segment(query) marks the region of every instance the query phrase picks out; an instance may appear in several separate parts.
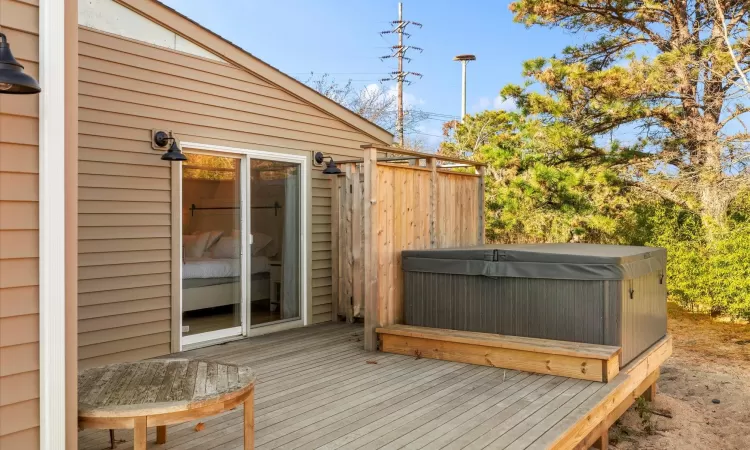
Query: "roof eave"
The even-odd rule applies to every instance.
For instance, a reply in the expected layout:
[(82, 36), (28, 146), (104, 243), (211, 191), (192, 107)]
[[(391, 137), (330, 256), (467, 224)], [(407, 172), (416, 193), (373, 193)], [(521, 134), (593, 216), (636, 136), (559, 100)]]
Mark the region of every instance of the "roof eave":
[(394, 142), (394, 135), (376, 124), (371, 122), (288, 75), (259, 59), (243, 49), (173, 9), (155, 0), (114, 0), (114, 1), (155, 22), (210, 52), (267, 81), (278, 86), (296, 97), (337, 118), (379, 142), (388, 145)]

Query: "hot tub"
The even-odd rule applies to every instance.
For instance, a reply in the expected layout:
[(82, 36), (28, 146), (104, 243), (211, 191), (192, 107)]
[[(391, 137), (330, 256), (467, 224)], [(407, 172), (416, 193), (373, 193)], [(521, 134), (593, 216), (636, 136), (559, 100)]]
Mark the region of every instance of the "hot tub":
[(413, 250), (402, 252), (404, 279), (404, 311), (406, 324), (420, 326), (609, 345), (622, 347), (622, 367), (666, 335), (666, 250), (662, 248), (587, 244), (518, 244), (445, 249)]

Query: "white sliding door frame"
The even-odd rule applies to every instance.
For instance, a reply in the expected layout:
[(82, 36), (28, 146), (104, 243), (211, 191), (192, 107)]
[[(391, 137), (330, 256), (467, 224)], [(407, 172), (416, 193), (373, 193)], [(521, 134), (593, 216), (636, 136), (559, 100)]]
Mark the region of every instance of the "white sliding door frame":
[[(240, 189), (241, 237), (240, 280), (241, 278), (240, 288), (241, 324), (237, 326), (186, 336), (182, 335), (183, 291), (181, 284), (179, 288), (180, 321), (179, 325), (180, 333), (180, 350), (185, 346), (192, 346), (212, 343), (244, 336), (247, 328), (247, 312), (249, 305), (249, 265), (250, 261), (247, 250), (248, 244), (247, 239), (249, 200), (249, 182), (248, 159), (244, 154), (236, 152), (225, 152), (207, 151), (203, 149), (198, 149), (183, 143), (182, 147), (184, 152), (212, 156), (233, 158), (238, 160), (240, 169), (240, 176), (238, 182)], [(183, 198), (182, 185), (183, 169), (181, 163), (179, 167), (180, 189), (179, 201), (182, 205)], [(178, 228), (182, 231), (182, 215), (180, 215)], [(180, 264), (180, 278), (182, 282), (182, 264)], [(180, 257), (182, 261), (182, 246), (180, 246)]]
[[(308, 218), (310, 191), (310, 162), (307, 156), (296, 155), (266, 151), (189, 142), (180, 142), (184, 152), (222, 156), (241, 156), (243, 175), (242, 200), (244, 211), (242, 226), (243, 264), (242, 269), (246, 280), (243, 284), (243, 319), (241, 336), (253, 336), (309, 325), (312, 309), (311, 297), (309, 293), (309, 285), (310, 275), (308, 262), (310, 249), (308, 242), (309, 218)], [(252, 243), (248, 238), (250, 234), (251, 213), (250, 190), (250, 163), (252, 159), (286, 162), (299, 164), (300, 190), (300, 239), (299, 243), (300, 287), (300, 319), (283, 321), (251, 327), (250, 306), (251, 260), (250, 256)], [(201, 339), (201, 344), (206, 343), (210, 345), (218, 342), (237, 338), (236, 330), (228, 329), (204, 334), (206, 339)], [(187, 345), (192, 346), (197, 344), (191, 338), (182, 336), (182, 289), (179, 285), (180, 307), (180, 347), (181, 351)], [(182, 201), (182, 190), (180, 186), (180, 205)], [(182, 217), (180, 216), (180, 229), (182, 229)], [(182, 168), (180, 168), (180, 180), (182, 177)], [(182, 273), (180, 268), (180, 280), (182, 280)]]

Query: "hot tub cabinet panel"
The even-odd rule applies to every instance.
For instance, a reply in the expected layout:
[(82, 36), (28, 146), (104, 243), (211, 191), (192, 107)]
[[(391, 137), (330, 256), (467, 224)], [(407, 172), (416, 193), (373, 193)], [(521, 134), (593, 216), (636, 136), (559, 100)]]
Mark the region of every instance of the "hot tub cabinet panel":
[(626, 364), (666, 335), (666, 286), (665, 273), (666, 251), (660, 248), (579, 244), (538, 244), (524, 245), (485, 246), (472, 248), (403, 251), (405, 323), (410, 325), (618, 346), (622, 347), (622, 365)]

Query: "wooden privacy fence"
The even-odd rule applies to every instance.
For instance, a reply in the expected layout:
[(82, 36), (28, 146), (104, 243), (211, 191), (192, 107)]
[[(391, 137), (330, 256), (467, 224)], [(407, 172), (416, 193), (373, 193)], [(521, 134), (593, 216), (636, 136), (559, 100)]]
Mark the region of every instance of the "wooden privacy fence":
[[(474, 162), (393, 148), (364, 146), (364, 161), (340, 162), (342, 174), (333, 178), (332, 224), (333, 278), (333, 320), (345, 315), (348, 321), (365, 318), (365, 348), (373, 351), (376, 347), (375, 327), (403, 322), (403, 287), (401, 261), (401, 250), (455, 247), (482, 244), (484, 240), (484, 187), (483, 182), (484, 166)], [(450, 161), (450, 165), (439, 165), (437, 161)], [(390, 156), (394, 152), (403, 156)]]

